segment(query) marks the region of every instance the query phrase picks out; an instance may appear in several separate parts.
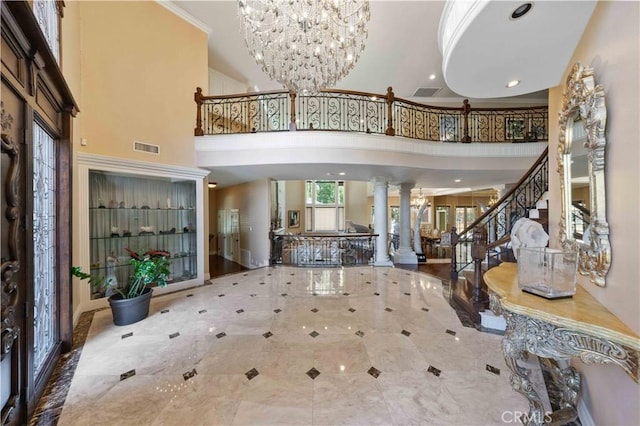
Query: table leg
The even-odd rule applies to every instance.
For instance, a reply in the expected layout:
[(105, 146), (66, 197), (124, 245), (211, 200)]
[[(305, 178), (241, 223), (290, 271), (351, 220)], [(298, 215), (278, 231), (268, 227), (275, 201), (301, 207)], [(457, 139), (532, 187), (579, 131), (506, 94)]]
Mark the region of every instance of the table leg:
[(525, 340), (526, 332), (526, 322), (519, 321), (520, 317), (507, 311), (503, 311), (507, 324), (506, 332), (502, 341), (502, 345), (503, 353), (507, 367), (511, 370), (510, 382), (513, 389), (527, 398), (529, 402), (530, 411), (521, 418), (522, 424), (540, 426), (550, 421), (549, 414), (545, 412), (542, 400), (528, 377), (527, 370), (519, 365), (518, 361), (527, 361), (529, 354), (526, 350), (526, 344)]

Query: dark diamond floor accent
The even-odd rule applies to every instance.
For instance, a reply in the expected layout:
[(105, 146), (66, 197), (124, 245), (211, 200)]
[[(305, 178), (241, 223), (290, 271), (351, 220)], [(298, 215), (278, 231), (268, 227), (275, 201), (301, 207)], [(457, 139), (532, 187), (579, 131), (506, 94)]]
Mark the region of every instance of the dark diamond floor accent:
[(392, 284), (398, 284), (398, 282), (397, 281), (393, 281)]
[(410, 332), (406, 330), (402, 330), (401, 333), (402, 334), (408, 337), (409, 336), (412, 334)]
[(448, 329), (447, 328), (446, 333), (451, 335), (454, 336), (456, 335), (456, 331), (454, 331), (452, 330)]
[(226, 333), (225, 332), (221, 332), (221, 333), (216, 334), (216, 337), (219, 339), (226, 336)]
[(388, 307), (384, 309), (386, 310), (384, 311), (391, 312), (394, 310)]
[(274, 335), (269, 331), (261, 335), (264, 336), (262, 337), (268, 338)]
[(203, 314), (207, 312), (207, 310), (205, 309), (200, 310), (198, 312), (199, 314)]
[(289, 281), (285, 283), (287, 284), (285, 285), (291, 285), (292, 284), (291, 281)]
[(232, 284), (233, 286), (238, 285), (238, 282), (233, 282)]
[(176, 332), (169, 335), (170, 340), (171, 339), (175, 338), (180, 336), (180, 333), (178, 332)]
[(354, 312), (357, 310), (353, 308), (349, 308), (348, 310), (353, 313)]
[(310, 334), (309, 332), (309, 335), (314, 338), (318, 336), (320, 334), (314, 330), (314, 332), (313, 330)]
[(237, 312), (235, 313), (239, 314), (244, 312), (244, 311), (243, 309), (239, 309), (235, 311)]
[(412, 294), (408, 292), (405, 292), (404, 295), (409, 296)]
[(136, 373), (135, 369), (132, 369), (120, 375), (120, 381), (122, 381), (136, 375)]
[(311, 312), (316, 313), (318, 312), (318, 309), (317, 308), (313, 308), (312, 310), (311, 308)]
[(421, 309), (426, 312), (429, 312), (429, 309), (424, 307)]
[(224, 294), (219, 294), (218, 297), (223, 297), (226, 295)]
[(313, 294), (312, 292), (312, 296), (317, 296), (318, 294), (314, 292)]
[(169, 309), (163, 309), (165, 310), (161, 310), (160, 313), (163, 314), (168, 313), (169, 311)]
[(278, 308), (279, 309), (275, 309), (274, 312), (277, 313), (281, 312), (282, 310)]
[(500, 369), (492, 366), (488, 364), (486, 364), (486, 370), (494, 374), (499, 375), (500, 375)]
[(125, 339), (129, 337), (133, 336), (133, 332), (128, 332), (130, 333), (123, 334), (121, 337), (121, 339)]
[(286, 293), (282, 293), (281, 296), (285, 297), (289, 294)]
[(251, 380), (260, 374), (259, 373), (255, 368), (252, 368), (252, 369), (246, 372), (245, 375), (248, 379), (249, 380)]
[(186, 296), (187, 298), (192, 297), (193, 297), (193, 294), (187, 294)]
[(185, 381), (190, 379), (197, 375), (197, 372), (195, 368), (193, 370), (183, 373), (183, 377)]
[(250, 297), (255, 297), (258, 295), (256, 294), (250, 294)]
[(429, 366), (427, 370), (430, 373), (436, 376), (437, 377), (439, 377), (441, 373), (441, 370), (432, 366)]
[(382, 372), (372, 366), (367, 372), (369, 374), (375, 378), (378, 378), (381, 373)]
[(315, 379), (320, 373), (317, 369), (313, 368), (310, 369), (310, 370), (305, 373), (312, 379)]
[(356, 332), (355, 333), (356, 335), (360, 337), (362, 337), (366, 334), (363, 331), (359, 330)]
[(345, 296), (349, 296), (351, 294), (347, 292), (346, 292), (342, 294)]
[(260, 282), (259, 285), (264, 285), (265, 283), (264, 282)]
[(372, 284), (371, 281), (366, 281), (366, 284)]
[(373, 293), (375, 294), (373, 295), (380, 296), (380, 293), (376, 292)]

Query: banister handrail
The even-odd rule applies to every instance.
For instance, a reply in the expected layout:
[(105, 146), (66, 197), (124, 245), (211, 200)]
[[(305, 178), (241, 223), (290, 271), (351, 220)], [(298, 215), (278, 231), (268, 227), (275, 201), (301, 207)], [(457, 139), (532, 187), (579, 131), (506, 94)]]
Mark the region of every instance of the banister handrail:
[[(461, 106), (444, 106), (423, 104), (412, 100), (396, 97), (391, 86), (385, 94), (339, 89), (322, 89), (317, 94), (301, 95), (283, 90), (222, 95), (204, 96), (201, 88), (197, 88), (194, 98), (197, 104), (195, 135), (283, 131), (290, 130), (320, 130), (362, 132), (441, 142), (533, 142), (548, 139), (548, 108), (544, 106), (488, 108), (473, 108), (466, 98)], [(287, 96), (290, 102), (285, 102)]]
[(535, 162), (523, 175), (519, 181), (510, 189), (496, 202), (480, 216), (463, 230), (457, 234), (459, 235), (463, 235), (469, 232), (479, 225), (486, 217), (494, 213), (502, 203), (508, 200), (537, 168), (546, 158), (548, 154), (548, 145)]
[(504, 241), (505, 237), (509, 235), (509, 230), (515, 221), (525, 215), (548, 188), (548, 146), (519, 181), (492, 206), (458, 234), (455, 227), (451, 229), (452, 242), (451, 265), (451, 272), (452, 278), (456, 278), (459, 271), (471, 263), (469, 256), (474, 250), (472, 243), (471, 233), (482, 231), (486, 233), (490, 230), (491, 238), (487, 239), (484, 244), (485, 249), (489, 247), (497, 247), (499, 241)]

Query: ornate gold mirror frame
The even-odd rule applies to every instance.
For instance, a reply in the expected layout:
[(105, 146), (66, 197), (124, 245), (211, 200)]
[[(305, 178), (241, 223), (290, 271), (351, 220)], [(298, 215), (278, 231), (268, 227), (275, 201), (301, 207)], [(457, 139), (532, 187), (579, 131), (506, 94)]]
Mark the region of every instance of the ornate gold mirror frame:
[[(605, 167), (605, 135), (606, 113), (604, 90), (601, 85), (595, 85), (592, 68), (576, 63), (567, 79), (565, 91), (563, 95), (563, 105), (559, 117), (558, 171), (560, 175), (562, 214), (559, 226), (559, 241), (563, 248), (579, 252), (578, 273), (589, 276), (594, 284), (604, 287), (606, 275), (611, 264), (611, 251), (609, 239), (609, 227), (606, 220)], [(581, 240), (576, 238), (571, 219), (572, 211), (572, 175), (571, 171), (572, 157), (573, 127), (575, 121), (581, 121), (587, 138), (584, 143), (587, 153), (589, 192), (589, 224), (584, 230)]]

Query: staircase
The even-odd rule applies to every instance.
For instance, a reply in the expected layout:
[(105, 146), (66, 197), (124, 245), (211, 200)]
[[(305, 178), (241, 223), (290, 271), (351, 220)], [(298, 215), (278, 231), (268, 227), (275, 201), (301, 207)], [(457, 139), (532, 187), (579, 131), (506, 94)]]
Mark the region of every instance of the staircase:
[(465, 229), (458, 233), (452, 228), (451, 290), (452, 302), (467, 313), (475, 325), (495, 329), (496, 318), (488, 311), (488, 292), (482, 277), (487, 270), (505, 261), (515, 261), (510, 242), (510, 234), (513, 224), (519, 219), (525, 217), (538, 221), (548, 234), (548, 147), (515, 186), (502, 197), (488, 210)]

